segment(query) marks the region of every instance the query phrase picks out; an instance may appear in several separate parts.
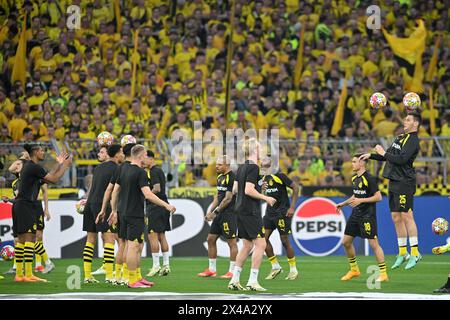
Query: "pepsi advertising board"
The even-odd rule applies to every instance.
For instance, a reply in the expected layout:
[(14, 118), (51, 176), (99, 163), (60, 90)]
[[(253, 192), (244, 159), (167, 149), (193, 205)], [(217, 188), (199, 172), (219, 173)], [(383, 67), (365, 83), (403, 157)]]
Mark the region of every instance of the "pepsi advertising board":
[[(292, 230), (291, 242), (297, 256), (308, 255), (320, 257), (331, 255), (345, 255), (341, 244), (347, 220), (351, 213), (352, 207), (343, 207), (343, 213), (337, 213), (334, 205), (347, 199), (340, 197), (300, 197), (297, 202), (291, 226)], [(172, 231), (167, 232), (170, 256), (207, 256), (207, 244), (206, 239), (210, 229), (210, 224), (204, 221), (204, 217), (212, 201), (212, 197), (197, 199), (170, 199), (169, 201), (177, 207), (177, 212), (171, 216)], [(44, 234), (44, 244), (48, 253), (51, 258), (80, 258), (86, 241), (86, 232), (82, 232), (83, 216), (77, 213), (75, 208), (76, 200), (49, 200), (49, 210), (52, 217), (50, 221), (46, 221), (46, 226)], [(419, 249), (422, 254), (430, 254), (432, 248), (450, 242), (450, 231), (440, 237), (433, 233), (431, 226), (433, 220), (439, 216), (450, 221), (450, 199), (443, 196), (419, 196), (414, 198), (414, 214), (419, 233)], [(385, 254), (398, 254), (397, 239), (389, 208), (387, 196), (377, 204), (377, 214), (378, 238)], [(0, 202), (0, 237), (2, 241), (0, 247), (7, 245), (13, 245), (12, 228), (11, 203)], [(355, 237), (354, 245), (358, 255), (367, 255), (372, 254), (367, 241)], [(272, 234), (271, 241), (276, 256), (284, 254), (282, 244), (277, 231)], [(217, 244), (218, 256), (223, 257), (229, 257), (229, 248), (225, 241), (220, 238)], [(102, 246), (95, 248), (95, 257), (102, 257)], [(145, 244), (144, 256), (150, 256), (150, 251)], [(263, 204), (262, 209), (263, 215), (267, 205)], [(238, 247), (242, 248), (242, 241), (238, 241)], [(102, 243), (99, 235), (98, 244)]]
[[(351, 215), (352, 207), (348, 206), (343, 208), (343, 214), (337, 213), (335, 205), (347, 199), (340, 197), (323, 198), (319, 197), (299, 197), (292, 221), (292, 241), (296, 255), (326, 256), (331, 255), (346, 255), (341, 244), (344, 234), (345, 222)], [(419, 250), (424, 254), (431, 253), (432, 248), (450, 242), (450, 232), (440, 236), (433, 233), (431, 227), (433, 219), (441, 217), (450, 222), (450, 199), (443, 196), (419, 196), (414, 198), (414, 217), (418, 228)], [(396, 233), (389, 209), (388, 197), (383, 197), (382, 201), (377, 203), (377, 214), (378, 240), (385, 254), (397, 254), (398, 250)], [(355, 238), (354, 244), (357, 255), (368, 255), (372, 253), (367, 242), (359, 238)]]
[(0, 238), (1, 242), (0, 247), (2, 247), (6, 245), (10, 245), (14, 246), (14, 240), (12, 234), (12, 206), (10, 203), (6, 203), (2, 201), (0, 201)]

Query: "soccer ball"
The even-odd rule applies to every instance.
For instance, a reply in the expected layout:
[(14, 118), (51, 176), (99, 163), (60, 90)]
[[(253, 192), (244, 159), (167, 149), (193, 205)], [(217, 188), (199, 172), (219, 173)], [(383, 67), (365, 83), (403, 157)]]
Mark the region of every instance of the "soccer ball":
[(421, 101), (419, 96), (418, 94), (413, 92), (408, 92), (403, 98), (403, 103), (407, 111), (410, 112), (416, 111), (420, 106), (421, 105)]
[(385, 107), (387, 103), (387, 99), (386, 99), (385, 95), (379, 92), (375, 92), (377, 93), (372, 94), (369, 101), (371, 108), (375, 109), (379, 109)]
[(436, 218), (432, 223), (432, 230), (435, 234), (439, 235), (443, 235), (444, 234), (448, 231), (448, 227), (449, 227), (448, 221), (443, 218)]
[(97, 136), (97, 141), (100, 146), (108, 146), (113, 144), (114, 138), (112, 134), (106, 131), (102, 132)]
[(136, 143), (137, 141), (135, 137), (131, 135), (126, 135), (122, 137), (121, 141), (121, 145), (122, 147), (126, 145), (127, 144)]
[(13, 246), (9, 245), (7, 245), (3, 247), (0, 252), (2, 259), (6, 261), (11, 260), (14, 258), (15, 251)]
[(75, 206), (76, 206), (76, 210), (79, 214), (83, 214), (87, 200), (86, 199), (82, 199), (78, 201)]

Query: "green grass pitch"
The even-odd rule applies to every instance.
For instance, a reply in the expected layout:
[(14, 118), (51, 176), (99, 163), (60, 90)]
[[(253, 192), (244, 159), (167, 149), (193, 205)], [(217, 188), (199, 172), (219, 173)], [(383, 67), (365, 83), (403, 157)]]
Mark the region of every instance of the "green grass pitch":
[[(274, 280), (263, 280), (270, 270), (270, 263), (265, 259), (262, 265), (259, 278), (262, 286), (268, 289), (268, 293), (281, 294), (313, 292), (370, 292), (431, 294), (433, 290), (443, 285), (450, 271), (450, 255), (439, 256), (425, 255), (423, 259), (414, 269), (407, 271), (402, 268), (395, 270), (388, 270), (390, 281), (382, 284), (380, 290), (369, 290), (366, 284), (367, 278), (372, 275), (365, 272), (370, 265), (376, 265), (374, 257), (358, 257), (358, 261), (362, 275), (358, 278), (348, 282), (343, 282), (339, 279), (348, 270), (347, 257), (297, 257), (300, 276), (296, 281), (283, 280), (289, 269), (285, 257), (278, 257), (284, 271)], [(197, 273), (203, 271), (208, 263), (207, 258), (171, 258), (171, 265), (172, 273), (165, 277), (157, 277), (150, 279), (156, 283), (152, 289), (129, 289), (125, 287), (109, 285), (104, 283), (104, 275), (95, 277), (102, 282), (98, 284), (81, 284), (81, 290), (68, 290), (66, 283), (67, 279), (70, 275), (66, 272), (68, 267), (72, 265), (80, 266), (82, 276), (82, 259), (71, 259), (53, 260), (57, 267), (51, 274), (41, 276), (51, 281), (47, 283), (13, 283), (13, 276), (6, 276), (0, 283), (0, 294), (45, 294), (71, 292), (113, 292), (126, 291), (130, 292), (149, 291), (189, 293), (234, 293), (227, 289), (228, 280), (218, 278), (197, 278)], [(228, 259), (218, 259), (218, 275), (225, 273), (228, 268)], [(248, 260), (241, 275), (241, 283), (245, 284), (248, 278), (250, 265)], [(143, 274), (145, 275), (151, 265), (151, 258), (143, 258)], [(0, 270), (1, 274), (11, 266), (11, 262), (0, 262)], [(388, 269), (393, 263), (395, 256), (387, 256)], [(93, 265), (93, 270), (100, 266), (102, 260), (96, 259)]]

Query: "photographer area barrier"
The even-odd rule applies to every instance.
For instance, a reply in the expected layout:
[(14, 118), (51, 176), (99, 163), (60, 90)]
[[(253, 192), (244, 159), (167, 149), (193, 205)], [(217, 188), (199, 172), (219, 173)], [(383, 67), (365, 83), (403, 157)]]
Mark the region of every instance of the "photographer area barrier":
[[(308, 255), (318, 256), (337, 255), (343, 255), (344, 251), (341, 244), (346, 221), (351, 213), (351, 207), (345, 207), (342, 214), (337, 214), (334, 205), (346, 199), (341, 197), (300, 197), (292, 221), (292, 231), (291, 240), (297, 256)], [(204, 221), (204, 216), (212, 201), (212, 197), (192, 199), (170, 199), (171, 203), (177, 207), (177, 212), (171, 217), (172, 231), (167, 233), (171, 256), (207, 256), (207, 250), (206, 238), (211, 225)], [(50, 221), (46, 221), (46, 227), (44, 235), (44, 243), (49, 256), (53, 258), (80, 258), (86, 239), (86, 233), (82, 231), (83, 216), (77, 213), (75, 209), (76, 200), (49, 200), (49, 206), (52, 217)], [(435, 218), (440, 217), (450, 220), (450, 199), (443, 196), (417, 196), (414, 202), (414, 214), (419, 232), (419, 249), (424, 254), (429, 254), (434, 246), (441, 245), (450, 240), (450, 232), (440, 237), (431, 231), (431, 223)], [(394, 227), (389, 209), (387, 196), (377, 205), (378, 237), (385, 254), (397, 254), (397, 240)], [(11, 203), (0, 202), (0, 237), (2, 241), (1, 246), (13, 243), (12, 230)], [(357, 238), (354, 244), (358, 255), (372, 254), (366, 241)], [(274, 232), (271, 241), (277, 255), (284, 254), (278, 232)], [(218, 240), (218, 256), (227, 257), (229, 253), (228, 245), (222, 240)], [(151, 256), (147, 244), (142, 256)], [(102, 256), (102, 250), (95, 249), (95, 256)], [(239, 240), (238, 247), (243, 244)], [(263, 213), (266, 205), (263, 205)]]

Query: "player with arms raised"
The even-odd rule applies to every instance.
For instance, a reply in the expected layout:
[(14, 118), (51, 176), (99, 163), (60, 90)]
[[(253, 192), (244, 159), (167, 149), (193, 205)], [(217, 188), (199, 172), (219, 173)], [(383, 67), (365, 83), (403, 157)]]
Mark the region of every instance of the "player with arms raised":
[[(418, 249), (418, 233), (413, 214), (413, 206), (414, 194), (416, 190), (416, 175), (413, 163), (419, 152), (419, 143), (418, 132), (422, 119), (419, 113), (410, 113), (403, 120), (404, 133), (395, 138), (391, 146), (385, 151), (382, 146), (378, 145), (375, 148), (376, 155), (368, 153), (361, 156), (363, 160), (371, 159), (375, 160), (386, 161), (383, 173), (383, 177), (389, 179), (389, 204), (398, 239), (399, 253), (393, 266), (392, 269), (398, 268), (404, 262), (409, 260), (405, 268), (407, 270), (413, 268), (422, 258)], [(408, 236), (411, 250), (411, 257), (407, 251), (407, 240)]]

